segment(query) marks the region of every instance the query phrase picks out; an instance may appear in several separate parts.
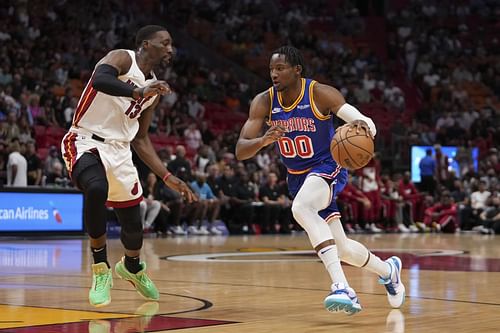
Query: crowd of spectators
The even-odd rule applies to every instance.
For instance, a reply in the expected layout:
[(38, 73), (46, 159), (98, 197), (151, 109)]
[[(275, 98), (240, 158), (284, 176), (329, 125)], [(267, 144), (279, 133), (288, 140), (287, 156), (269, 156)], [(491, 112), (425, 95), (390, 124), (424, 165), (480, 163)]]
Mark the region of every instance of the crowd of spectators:
[[(97, 61), (112, 48), (130, 48), (136, 27), (165, 19), (186, 29), (192, 36), (226, 57), (267, 78), (268, 55), (275, 46), (291, 43), (304, 51), (310, 76), (337, 86), (351, 104), (363, 106), (375, 103), (383, 106), (397, 118), (406, 112), (405, 90), (397, 85), (388, 61), (360, 40), (369, 33), (366, 20), (350, 1), (336, 1), (335, 11), (328, 1), (276, 2), (245, 1), (237, 6), (231, 1), (213, 0), (202, 6), (199, 1), (149, 1), (139, 4), (117, 0), (88, 2), (8, 1), (0, 5), (0, 184), (19, 186), (72, 186), (60, 155), (58, 142), (39, 141), (36, 128), (69, 128), (81, 90)], [(498, 228), (499, 175), (498, 86), (498, 40), (491, 34), (499, 8), (494, 2), (477, 0), (450, 6), (450, 2), (412, 1), (398, 8), (387, 7), (387, 51), (390, 57), (401, 58), (407, 78), (421, 93), (421, 104), (409, 123), (394, 122), (393, 132), (407, 139), (407, 144), (461, 146), (456, 157), (440, 155), (439, 146), (429, 156), (437, 164), (430, 176), (431, 188), (414, 186), (406, 170), (395, 170), (374, 158), (369, 165), (355, 173), (338, 200), (347, 232), (398, 232), (476, 230), (486, 233)], [(227, 68), (214, 67), (199, 55), (189, 54), (174, 37), (178, 55), (172, 68), (160, 68), (158, 75), (172, 86), (174, 93), (162, 98), (150, 128), (151, 136), (170, 139), (156, 146), (160, 157), (170, 171), (191, 184), (201, 199), (198, 203), (186, 204), (177, 194), (166, 187), (136, 158), (146, 198), (141, 205), (144, 229), (162, 234), (220, 234), (217, 226), (222, 219), (232, 233), (272, 233), (298, 231), (290, 212), (291, 200), (286, 190), (285, 171), (274, 149), (268, 148), (249, 161), (237, 162), (233, 154), (240, 123), (223, 130), (211, 112), (213, 106), (229, 115), (247, 112), (251, 97), (257, 92), (254, 86), (241, 80)], [(459, 161), (460, 174), (450, 173), (447, 164), (450, 157)], [(471, 147), (480, 147), (480, 161), (476, 169), (471, 157)], [(279, 14), (285, 15), (283, 20), (273, 20)]]

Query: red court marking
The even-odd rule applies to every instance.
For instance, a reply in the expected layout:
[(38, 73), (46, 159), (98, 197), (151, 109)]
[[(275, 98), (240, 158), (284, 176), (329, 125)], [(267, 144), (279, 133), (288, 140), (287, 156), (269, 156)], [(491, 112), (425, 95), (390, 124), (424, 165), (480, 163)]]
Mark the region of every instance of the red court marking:
[[(142, 317), (134, 317), (105, 320), (94, 320), (93, 324), (98, 326), (101, 325), (105, 332), (107, 331), (106, 326), (109, 325), (109, 332), (112, 333), (137, 331), (146, 332), (151, 332), (163, 330), (172, 330), (186, 328), (191, 328), (220, 325), (236, 323), (237, 322), (214, 320), (199, 319), (161, 316), (154, 316), (149, 323), (144, 322), (146, 319)], [(0, 332), (19, 333), (77, 333), (88, 332), (90, 322), (74, 322), (70, 323), (38, 326), (11, 328), (0, 329)]]

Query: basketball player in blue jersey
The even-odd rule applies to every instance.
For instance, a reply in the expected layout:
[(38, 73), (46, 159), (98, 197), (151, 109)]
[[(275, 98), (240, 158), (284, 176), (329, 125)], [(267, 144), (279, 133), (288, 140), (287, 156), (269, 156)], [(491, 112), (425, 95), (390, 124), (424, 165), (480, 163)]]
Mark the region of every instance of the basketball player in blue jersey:
[[(358, 131), (363, 128), (373, 137), (376, 133), (376, 127), (372, 120), (347, 103), (337, 89), (303, 77), (304, 67), (302, 56), (297, 48), (286, 46), (275, 51), (270, 60), (270, 71), (273, 87), (257, 95), (251, 103), (248, 119), (242, 128), (236, 148), (236, 157), (240, 160), (251, 158), (262, 148), (276, 141), (283, 162), (288, 170), (287, 180), (290, 193), (294, 197), (292, 208), (294, 217), (307, 233), (311, 243), (325, 266), (332, 280), (331, 291), (324, 301), (325, 308), (331, 312), (343, 311), (352, 315), (362, 309), (354, 290), (349, 286), (341, 266), (340, 260), (357, 267), (365, 268), (379, 276), (379, 282), (385, 286), (390, 305), (395, 308), (401, 307), (405, 297), (405, 289), (401, 279), (402, 262), (398, 257), (392, 257), (384, 261), (369, 251), (365, 246), (354, 240), (347, 238), (340, 220), (340, 215), (335, 199), (347, 183), (348, 173), (333, 160), (329, 147), (334, 134), (332, 114), (346, 121), (350, 129)], [(260, 137), (262, 127), (266, 123), (271, 127)]]
[(137, 50), (112, 50), (98, 63), (80, 98), (71, 127), (65, 136), (61, 145), (63, 156), (70, 175), (77, 187), (83, 191), (85, 200), (84, 219), (94, 261), (92, 268), (93, 278), (89, 296), (90, 304), (97, 307), (105, 306), (111, 302), (112, 272), (107, 258), (106, 243), (106, 206), (113, 207), (121, 225), (121, 241), (125, 249), (123, 258), (115, 266), (115, 272), (121, 278), (131, 282), (139, 293), (146, 299), (155, 300), (159, 299), (159, 292), (146, 273), (146, 265), (139, 257), (143, 241), (143, 232), (139, 204), (143, 197), (137, 171), (132, 161), (131, 145), (137, 154), (156, 175), (162, 178), (165, 184), (177, 191), (188, 201), (196, 200), (193, 192), (182, 180), (170, 174), (157, 155), (148, 135), (148, 131), (154, 111), (162, 95), (169, 93), (171, 88), (164, 82), (157, 80), (153, 68), (163, 63), (168, 64), (172, 58), (173, 52), (172, 39), (165, 27), (150, 25), (139, 29), (136, 36)]

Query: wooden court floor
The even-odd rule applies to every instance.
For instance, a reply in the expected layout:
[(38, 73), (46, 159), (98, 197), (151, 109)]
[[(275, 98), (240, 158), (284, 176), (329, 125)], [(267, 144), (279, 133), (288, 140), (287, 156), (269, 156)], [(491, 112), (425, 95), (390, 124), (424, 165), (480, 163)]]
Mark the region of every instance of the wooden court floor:
[[(160, 289), (161, 297), (158, 302), (145, 302), (128, 284), (115, 277), (111, 305), (96, 309), (88, 304), (87, 295), (91, 281), (88, 243), (85, 239), (18, 240), (0, 239), (0, 333), (62, 332), (79, 333), (180, 332), (363, 332), (455, 332), (499, 332), (500, 325), (500, 237), (491, 235), (463, 234), (452, 235), (422, 234), (352, 235), (384, 258), (397, 253), (403, 260), (403, 279), (406, 285), (407, 299), (401, 310), (392, 310), (387, 301), (384, 288), (377, 283), (377, 278), (369, 272), (345, 265), (346, 274), (359, 296), (364, 311), (356, 315), (332, 314), (323, 309), (322, 302), (329, 289), (329, 277), (312, 251), (304, 233), (290, 236), (258, 236), (150, 238), (145, 240), (143, 251), (150, 275)], [(112, 263), (118, 261), (122, 252), (119, 240), (113, 239), (108, 243), (108, 253)]]

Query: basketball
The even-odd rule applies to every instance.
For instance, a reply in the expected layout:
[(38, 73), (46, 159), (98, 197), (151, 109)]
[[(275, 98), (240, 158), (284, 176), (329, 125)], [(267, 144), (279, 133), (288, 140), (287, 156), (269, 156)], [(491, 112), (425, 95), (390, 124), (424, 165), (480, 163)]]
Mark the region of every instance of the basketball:
[(340, 127), (336, 132), (330, 146), (330, 150), (333, 158), (341, 167), (353, 170), (361, 168), (367, 164), (372, 159), (374, 152), (374, 144), (373, 139), (369, 136), (367, 136), (366, 130), (361, 128), (358, 134), (354, 127), (350, 132), (348, 127)]

